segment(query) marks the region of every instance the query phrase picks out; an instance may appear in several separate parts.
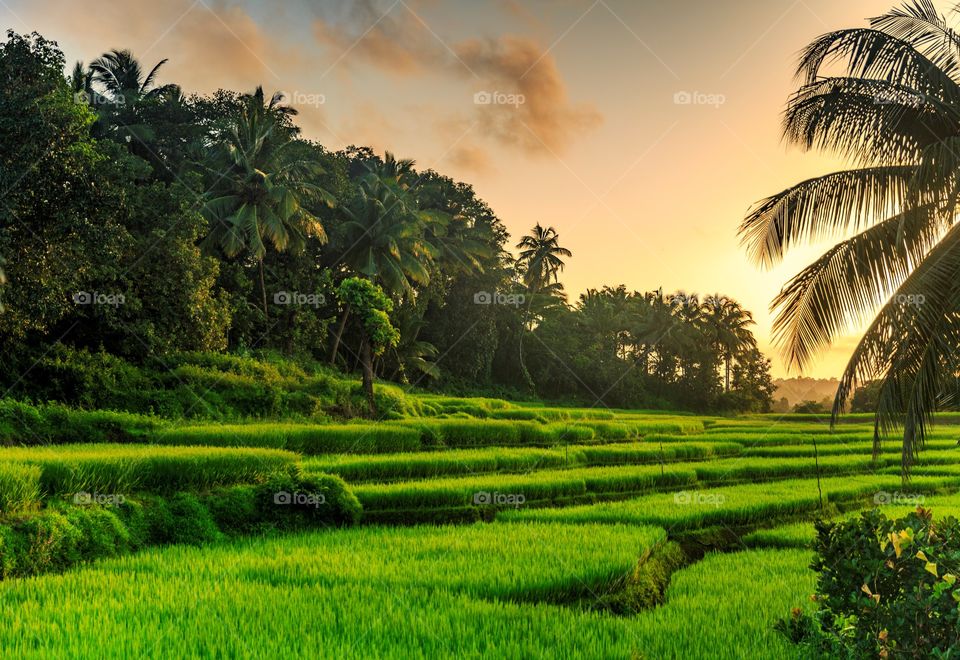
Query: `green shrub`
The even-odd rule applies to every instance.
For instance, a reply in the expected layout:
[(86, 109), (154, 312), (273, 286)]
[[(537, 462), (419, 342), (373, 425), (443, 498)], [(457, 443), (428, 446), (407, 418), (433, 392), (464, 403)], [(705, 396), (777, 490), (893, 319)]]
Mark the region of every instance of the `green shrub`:
[(202, 495), (201, 499), (222, 532), (229, 534), (247, 533), (259, 526), (262, 521), (258, 505), (257, 490), (249, 486), (232, 486), (215, 489)]
[(197, 545), (218, 540), (223, 537), (211, 513), (203, 504), (197, 496), (191, 493), (178, 493), (169, 499), (169, 512), (172, 519), (172, 527), (169, 541), (173, 543)]
[(61, 571), (69, 567), (76, 559), (81, 533), (64, 515), (56, 511), (50, 510), (14, 522), (4, 527), (3, 558), (0, 563), (7, 572), (4, 576), (30, 575), (53, 571)]
[(120, 555), (130, 551), (131, 534), (122, 521), (113, 511), (99, 507), (67, 507), (59, 510), (79, 532), (70, 563)]
[(26, 509), (39, 502), (40, 492), (40, 471), (39, 467), (5, 462), (0, 462), (0, 514), (5, 515)]
[(280, 527), (293, 528), (309, 525), (352, 525), (359, 521), (362, 509), (360, 502), (340, 478), (328, 475), (314, 475), (302, 477), (283, 476), (275, 478), (257, 488), (256, 497), (262, 518)]
[(805, 648), (806, 655), (822, 657), (952, 657), (960, 644), (960, 586), (957, 582), (956, 559), (960, 554), (960, 521), (951, 517), (934, 522), (930, 511), (920, 509), (900, 519), (890, 519), (877, 510), (865, 513), (858, 519), (835, 523), (817, 522), (816, 556), (812, 568), (819, 573), (816, 594), (817, 611), (811, 616), (795, 610), (791, 618), (780, 622), (778, 629)]

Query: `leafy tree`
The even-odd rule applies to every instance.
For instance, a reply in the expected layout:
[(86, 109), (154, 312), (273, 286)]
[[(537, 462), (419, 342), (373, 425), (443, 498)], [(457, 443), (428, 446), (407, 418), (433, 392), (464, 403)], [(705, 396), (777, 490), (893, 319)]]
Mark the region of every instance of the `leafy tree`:
[(353, 310), (360, 338), (360, 357), (362, 368), (363, 387), (368, 403), (370, 416), (375, 418), (377, 411), (373, 385), (374, 377), (373, 358), (382, 354), (385, 350), (396, 346), (399, 341), (399, 333), (391, 324), (389, 315), (393, 307), (392, 302), (380, 287), (365, 279), (357, 277), (351, 277), (342, 281), (337, 289), (338, 297), (344, 306)]
[(790, 364), (803, 368), (838, 335), (874, 317), (845, 368), (832, 409), (836, 416), (859, 384), (881, 380), (875, 419), (880, 430), (903, 427), (902, 464), (906, 472), (922, 447), (943, 385), (957, 372), (955, 348), (960, 342), (960, 231), (955, 222), (958, 197), (956, 178), (960, 140), (960, 84), (957, 79), (960, 39), (929, 0), (914, 0), (871, 21), (869, 27), (834, 31), (817, 38), (802, 52), (798, 72), (804, 83), (789, 102), (783, 122), (786, 139), (807, 149), (819, 147), (851, 160), (857, 167), (813, 178), (757, 203), (745, 220), (740, 231), (752, 259), (766, 266), (777, 264), (788, 249), (807, 240), (847, 236), (789, 282), (773, 302), (779, 310), (773, 328)]
[[(391, 296), (401, 296), (413, 294), (413, 284), (428, 284), (430, 280), (429, 264), (438, 254), (436, 247), (430, 243), (425, 234), (427, 225), (436, 220), (437, 215), (417, 208), (416, 200), (395, 181), (385, 180), (374, 172), (361, 177), (354, 198), (341, 209), (346, 220), (342, 228), (342, 245), (341, 262), (352, 272), (367, 277), (379, 285)], [(331, 365), (336, 362), (342, 334), (352, 309), (348, 304), (344, 309), (333, 343), (330, 357)]]
[(298, 149), (294, 130), (289, 129), (280, 118), (294, 114), (294, 110), (281, 105), (279, 94), (266, 101), (262, 88), (258, 87), (254, 93), (244, 98), (243, 106), (216, 143), (206, 167), (214, 183), (203, 210), (212, 224), (208, 240), (230, 257), (246, 253), (258, 262), (263, 313), (269, 318), (263, 259), (270, 245), (278, 251), (302, 250), (308, 238), (312, 237), (326, 241), (325, 229), (311, 208), (318, 203), (335, 204), (333, 197), (315, 181), (324, 171), (318, 158), (310, 150)]
[(203, 222), (192, 206), (194, 197), (183, 187), (148, 182), (150, 166), (110, 141), (96, 141), (88, 131), (95, 118), (87, 105), (75, 103), (70, 85), (63, 77), (63, 57), (54, 44), (38, 36), (24, 37), (11, 33), (0, 47), (0, 76), (11, 83), (0, 101), (0, 140), (19, 147), (0, 163), (0, 184), (7, 192), (0, 220), (0, 253), (10, 259), (7, 274), (10, 281), (4, 296), (8, 311), (0, 319), (0, 334), (5, 351), (20, 352), (58, 341), (90, 346), (103, 346), (115, 353), (133, 356), (196, 348), (211, 350), (223, 348), (223, 334), (230, 321), (212, 287), (217, 271), (217, 261), (203, 257), (195, 247)]

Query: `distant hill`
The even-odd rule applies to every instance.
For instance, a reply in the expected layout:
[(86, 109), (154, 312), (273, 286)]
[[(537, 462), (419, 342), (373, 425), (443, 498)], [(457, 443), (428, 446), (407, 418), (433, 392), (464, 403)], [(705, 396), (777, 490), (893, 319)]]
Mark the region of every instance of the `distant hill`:
[(791, 409), (795, 405), (804, 401), (822, 401), (827, 398), (832, 404), (839, 382), (836, 378), (823, 379), (800, 377), (785, 379), (775, 379), (774, 383), (777, 388), (773, 398), (777, 404), (777, 408), (783, 407), (782, 399), (786, 399), (786, 409)]

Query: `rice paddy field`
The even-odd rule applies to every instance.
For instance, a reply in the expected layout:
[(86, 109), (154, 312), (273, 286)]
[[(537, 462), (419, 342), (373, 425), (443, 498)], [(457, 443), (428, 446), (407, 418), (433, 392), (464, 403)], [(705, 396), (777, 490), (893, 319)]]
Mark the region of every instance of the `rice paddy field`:
[(796, 651), (772, 626), (795, 608), (810, 609), (815, 576), (809, 568), (815, 518), (842, 519), (874, 507), (899, 515), (923, 504), (937, 516), (960, 515), (960, 427), (952, 418), (937, 426), (908, 484), (900, 479), (898, 446), (892, 441), (873, 457), (869, 419), (848, 419), (833, 431), (816, 416), (710, 418), (642, 411), (554, 408), (496, 400), (424, 396), (417, 413), (382, 422), (209, 424), (185, 426), (158, 420), (123, 443), (41, 444), (27, 438), (0, 448), (0, 652), (5, 657), (46, 657), (615, 658), (796, 658)]

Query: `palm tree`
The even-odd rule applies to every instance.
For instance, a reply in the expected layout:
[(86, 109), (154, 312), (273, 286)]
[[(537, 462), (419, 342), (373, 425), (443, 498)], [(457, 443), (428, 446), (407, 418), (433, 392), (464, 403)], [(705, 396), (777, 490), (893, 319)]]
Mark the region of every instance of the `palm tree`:
[(752, 348), (756, 348), (756, 341), (749, 327), (755, 324), (751, 313), (743, 308), (735, 301), (725, 296), (715, 294), (706, 298), (700, 306), (699, 324), (707, 333), (714, 348), (723, 360), (725, 370), (724, 391), (729, 393), (732, 362), (735, 357)]
[(245, 251), (257, 260), (260, 272), (260, 285), (264, 315), (269, 318), (263, 264), (268, 245), (279, 251), (300, 251), (310, 236), (326, 243), (324, 227), (312, 210), (322, 204), (335, 205), (334, 197), (315, 182), (325, 171), (311, 148), (296, 139), (296, 131), (288, 128), (282, 119), (296, 113), (292, 108), (280, 105), (280, 94), (266, 102), (262, 88), (258, 87), (254, 93), (245, 97), (243, 106), (216, 142), (206, 167), (215, 181), (203, 211), (212, 224), (208, 239), (231, 258)]
[(541, 295), (551, 298), (562, 291), (562, 287), (559, 283), (559, 274), (565, 266), (564, 257), (572, 257), (572, 252), (560, 245), (558, 232), (552, 227), (543, 227), (537, 222), (529, 234), (522, 236), (516, 247), (521, 250), (517, 260), (517, 269), (527, 290), (527, 305), (521, 328), (518, 344), (518, 353), (521, 372), (529, 387), (533, 390), (534, 384), (524, 361), (523, 350), (524, 337), (531, 323), (531, 313), (535, 298)]
[(573, 252), (560, 246), (558, 232), (552, 227), (544, 227), (537, 223), (529, 234), (522, 237), (516, 247), (521, 250), (518, 260), (523, 279), (529, 290), (534, 293), (552, 281), (556, 282), (565, 265), (562, 257), (571, 257)]
[(180, 87), (173, 84), (156, 86), (155, 82), (158, 72), (168, 60), (160, 60), (145, 76), (139, 62), (129, 50), (111, 50), (92, 62), (87, 72), (83, 74), (81, 62), (76, 64), (71, 80), (75, 92), (86, 92), (93, 106), (100, 111), (108, 127), (106, 131), (115, 133), (118, 140), (132, 143), (135, 150), (137, 145), (144, 145), (154, 141), (154, 132), (144, 119), (144, 107), (149, 104), (180, 97)]
[[(774, 334), (791, 366), (805, 367), (839, 335), (873, 317), (844, 371), (833, 406), (834, 420), (857, 385), (877, 378), (882, 381), (875, 419), (874, 452), (878, 451), (881, 434), (903, 427), (902, 463), (905, 474), (921, 447), (945, 382), (956, 374), (955, 350), (960, 340), (960, 231), (956, 222), (960, 155), (960, 39), (929, 0), (916, 0), (870, 21), (870, 27), (840, 30), (819, 37), (802, 52), (798, 72), (803, 84), (789, 101), (784, 120), (785, 138), (807, 149), (815, 147), (837, 152), (857, 167), (811, 179), (757, 203), (741, 225), (741, 235), (753, 260), (768, 267), (779, 262), (787, 249), (800, 242), (834, 236), (847, 237), (787, 283), (775, 300)], [(839, 70), (839, 75), (825, 75), (823, 69)]]
[[(398, 193), (394, 186), (386, 184), (378, 177), (361, 177), (356, 195), (350, 204), (340, 208), (346, 219), (343, 229), (345, 248), (340, 261), (352, 271), (364, 276), (382, 287), (388, 296), (412, 295), (414, 284), (427, 284), (430, 280), (429, 263), (438, 256), (438, 249), (424, 236), (427, 225), (438, 217), (435, 213), (417, 209), (413, 198)], [(344, 310), (334, 338), (330, 359), (331, 364), (336, 362), (343, 331), (350, 313), (348, 305)]]

